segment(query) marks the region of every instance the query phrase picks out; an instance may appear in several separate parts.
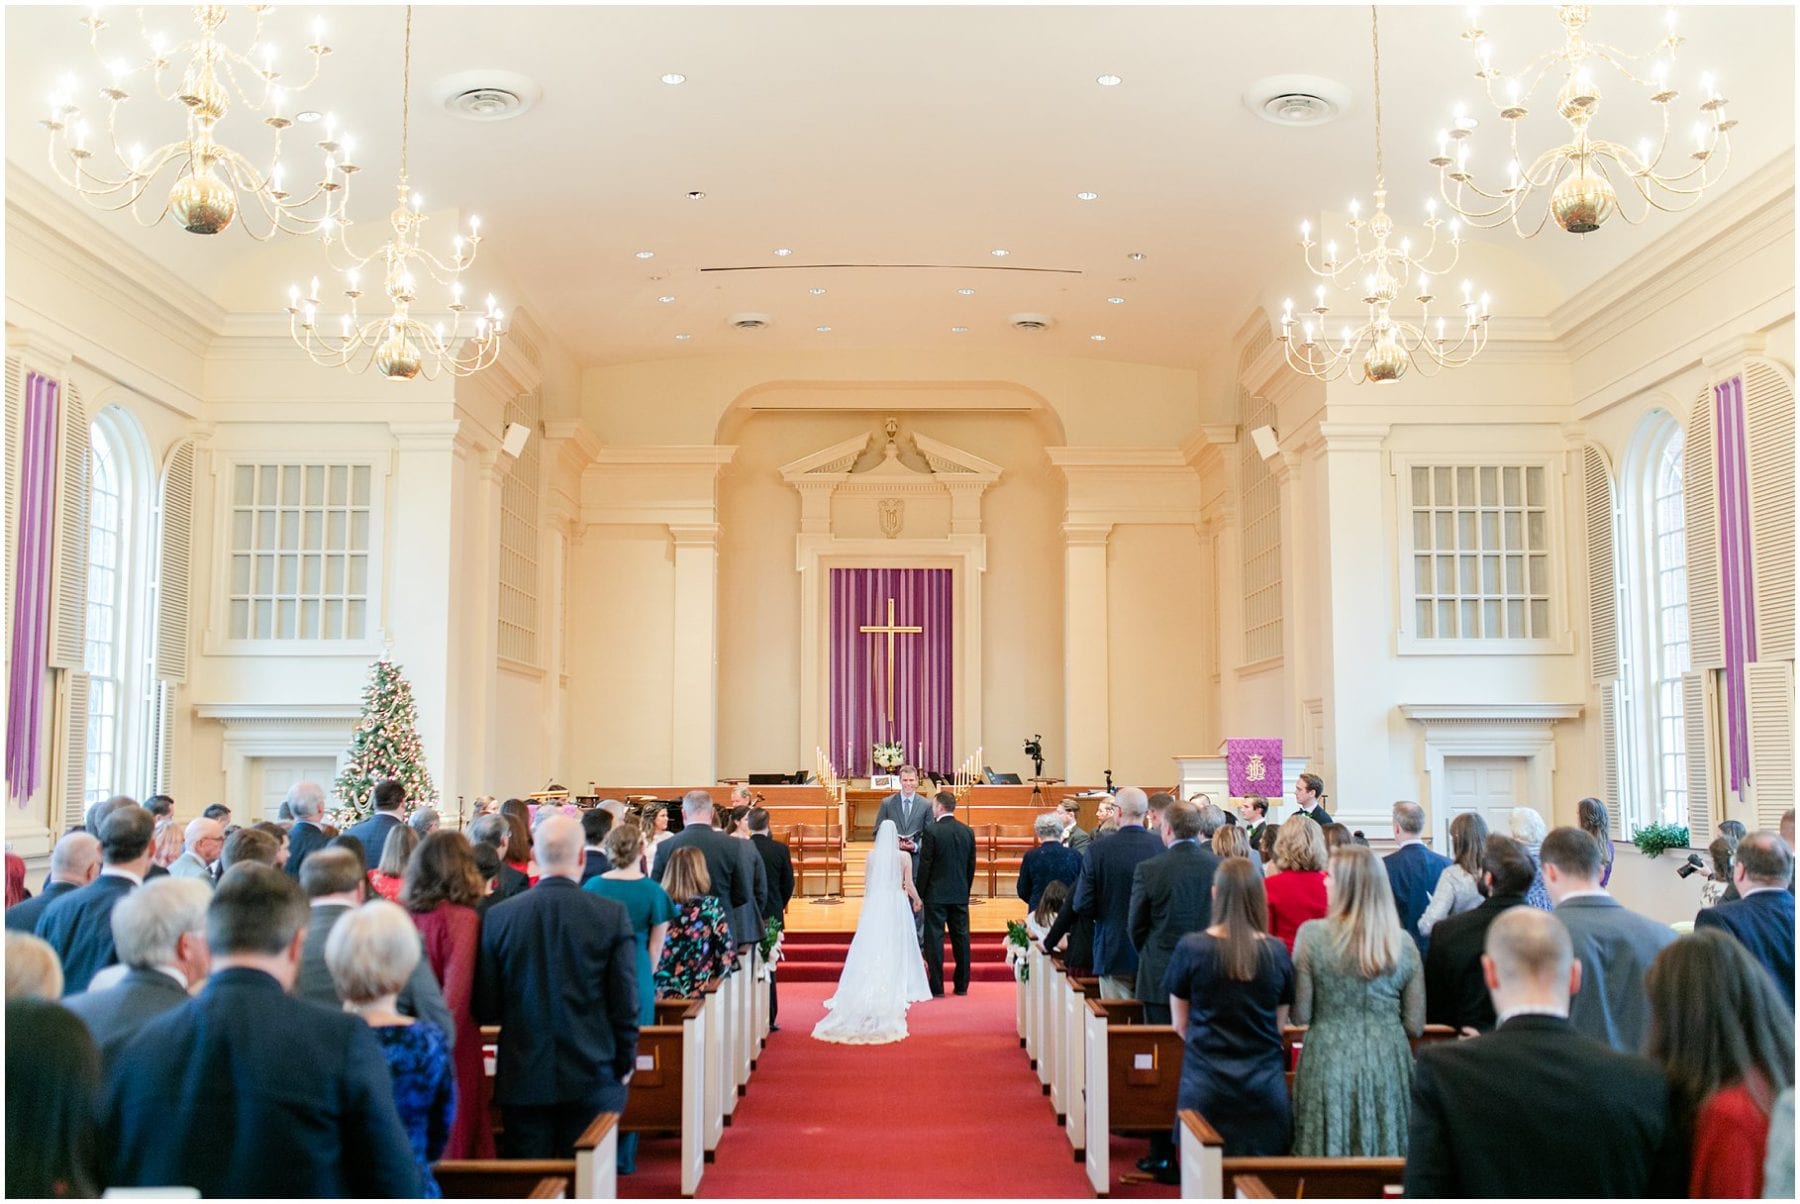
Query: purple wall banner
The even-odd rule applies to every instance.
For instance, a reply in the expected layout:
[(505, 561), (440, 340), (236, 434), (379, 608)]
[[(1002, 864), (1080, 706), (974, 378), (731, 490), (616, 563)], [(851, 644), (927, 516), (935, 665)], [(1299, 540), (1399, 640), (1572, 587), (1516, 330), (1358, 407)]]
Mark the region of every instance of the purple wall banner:
[[(56, 441), (60, 386), (55, 381), (33, 373), (28, 375), (19, 462), (18, 525), (14, 542), (18, 559), (12, 603), (14, 619), (7, 698), (8, 712), (5, 747), (5, 773), (9, 798), (23, 806), (41, 781), (40, 749), (44, 707), (43, 686), (47, 665), (53, 524), (57, 485)], [(86, 571), (84, 564), (73, 571)]]
[[(1747, 665), (1757, 658), (1754, 583), (1747, 462), (1747, 436), (1741, 375), (1715, 385), (1716, 474), (1719, 517), (1722, 619), (1725, 652), (1724, 701), (1729, 788), (1741, 795), (1751, 776), (1747, 698)], [(1689, 717), (1686, 722), (1701, 722), (1701, 717)]]
[(1228, 795), (1236, 798), (1256, 793), (1278, 802), (1286, 793), (1283, 777), (1283, 741), (1278, 738), (1227, 738), (1226, 743)]
[[(830, 682), (830, 756), (847, 776), (867, 776), (873, 771), (872, 748), (876, 742), (900, 744), (903, 760), (926, 770), (949, 770), (956, 762), (953, 716), (954, 582), (950, 569), (870, 569), (831, 569)], [(919, 630), (887, 632), (888, 627)]]

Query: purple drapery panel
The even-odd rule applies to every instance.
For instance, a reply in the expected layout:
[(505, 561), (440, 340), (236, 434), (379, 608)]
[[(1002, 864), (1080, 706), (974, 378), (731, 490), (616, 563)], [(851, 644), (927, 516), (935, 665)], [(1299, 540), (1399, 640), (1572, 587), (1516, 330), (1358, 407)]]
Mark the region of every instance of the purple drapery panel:
[[(1725, 672), (1725, 713), (1729, 787), (1734, 792), (1741, 793), (1751, 774), (1747, 704), (1747, 664), (1757, 659), (1747, 456), (1747, 437), (1741, 375), (1715, 385), (1715, 418)], [(1688, 722), (1699, 722), (1701, 717), (1691, 717)]]
[[(831, 724), (829, 756), (850, 776), (864, 776), (872, 771), (871, 746), (877, 741), (900, 741), (906, 760), (931, 770), (946, 770), (955, 764), (953, 716), (954, 591), (952, 569), (832, 569), (831, 574)], [(895, 625), (923, 627), (922, 633), (895, 635), (894, 720), (887, 721), (887, 635), (861, 633), (862, 626), (888, 626), (888, 599), (895, 601)]]
[[(53, 519), (56, 494), (56, 439), (59, 392), (57, 382), (33, 373), (27, 376), (25, 409), (18, 474), (19, 484), (18, 526), (14, 542), (18, 558), (12, 603), (14, 622), (10, 659), (5, 763), (8, 797), (23, 805), (40, 783), (39, 750), (43, 716), (43, 685), (47, 664)], [(83, 564), (72, 571), (87, 571)]]

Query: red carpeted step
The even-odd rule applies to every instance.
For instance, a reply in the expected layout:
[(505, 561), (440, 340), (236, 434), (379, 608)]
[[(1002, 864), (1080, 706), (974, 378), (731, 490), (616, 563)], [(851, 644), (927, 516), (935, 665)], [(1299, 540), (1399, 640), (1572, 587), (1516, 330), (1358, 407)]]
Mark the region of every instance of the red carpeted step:
[[(788, 932), (783, 939), (779, 976), (782, 982), (837, 982), (853, 938), (853, 932)], [(973, 933), (971, 937), (971, 980), (977, 982), (1009, 982), (1014, 975), (1005, 960), (1005, 935), (1001, 933)], [(946, 980), (954, 974), (954, 962), (946, 954), (945, 969)]]

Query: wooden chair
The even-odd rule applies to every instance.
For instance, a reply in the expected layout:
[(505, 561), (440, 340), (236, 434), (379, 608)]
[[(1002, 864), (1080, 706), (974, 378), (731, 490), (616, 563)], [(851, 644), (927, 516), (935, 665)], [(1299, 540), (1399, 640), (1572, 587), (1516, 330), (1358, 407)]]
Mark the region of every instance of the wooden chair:
[(1024, 855), (1037, 846), (1034, 828), (1030, 825), (994, 824), (992, 828), (993, 833), (987, 867), (989, 876), (989, 895), (996, 898), (999, 894), (998, 883), (1002, 874), (1017, 877)]
[[(830, 894), (833, 873), (837, 875), (838, 891), (842, 891), (845, 869), (843, 830), (839, 824), (801, 824), (793, 826), (789, 841), (795, 871), (798, 894)], [(809, 893), (805, 887), (807, 874), (824, 877), (824, 889)]]

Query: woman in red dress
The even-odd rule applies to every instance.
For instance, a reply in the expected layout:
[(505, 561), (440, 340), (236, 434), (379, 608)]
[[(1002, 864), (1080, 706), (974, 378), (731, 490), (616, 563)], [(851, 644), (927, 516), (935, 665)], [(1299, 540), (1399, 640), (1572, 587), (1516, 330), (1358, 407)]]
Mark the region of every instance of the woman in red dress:
[(455, 1023), (454, 1054), (457, 1100), (445, 1159), (495, 1158), (495, 1145), (487, 1108), (486, 1079), (481, 1035), (471, 1007), (478, 958), (480, 919), (475, 907), (486, 890), (466, 838), (459, 832), (439, 830), (425, 838), (408, 861), (400, 902), (409, 910), (422, 935), (425, 951)]
[(1280, 939), (1291, 955), (1299, 928), (1304, 922), (1325, 917), (1328, 907), (1324, 872), (1327, 853), (1325, 836), (1321, 826), (1308, 815), (1296, 814), (1281, 825), (1274, 846), (1275, 872), (1265, 880), (1269, 934)]

